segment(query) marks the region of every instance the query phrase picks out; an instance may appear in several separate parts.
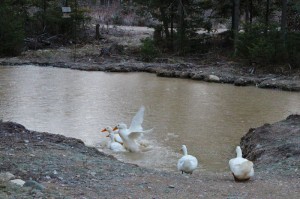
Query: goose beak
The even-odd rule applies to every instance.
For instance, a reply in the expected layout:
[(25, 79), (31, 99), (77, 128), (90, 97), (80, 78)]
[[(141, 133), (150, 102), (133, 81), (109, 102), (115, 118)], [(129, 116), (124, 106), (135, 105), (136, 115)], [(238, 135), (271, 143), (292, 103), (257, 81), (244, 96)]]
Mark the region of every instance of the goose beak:
[(110, 137), (108, 134), (106, 137)]
[(117, 125), (116, 127), (114, 127), (113, 131), (117, 130), (118, 129)]
[(101, 132), (106, 132), (107, 130), (106, 129), (102, 129)]

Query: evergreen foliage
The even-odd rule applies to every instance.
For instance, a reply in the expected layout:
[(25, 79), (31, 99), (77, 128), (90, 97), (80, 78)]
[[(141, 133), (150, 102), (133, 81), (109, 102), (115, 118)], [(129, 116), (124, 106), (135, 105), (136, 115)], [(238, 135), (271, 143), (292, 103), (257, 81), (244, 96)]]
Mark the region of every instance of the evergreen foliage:
[(276, 26), (269, 26), (267, 34), (264, 32), (266, 28), (264, 24), (256, 24), (251, 26), (246, 27), (247, 31), (239, 34), (238, 55), (243, 57), (248, 58), (253, 62), (257, 62), (259, 63), (266, 64), (274, 62), (278, 53), (283, 50), (280, 44), (280, 32), (276, 28)]
[[(13, 5), (11, 1), (6, 0), (1, 2), (0, 3), (0, 45), (0, 56), (14, 56), (20, 54), (23, 49), (24, 33), (24, 27), (23, 25), (24, 23), (22, 14), (19, 8), (14, 6)], [(16, 12), (16, 10), (19, 10), (19, 12)]]
[[(84, 31), (85, 23), (90, 19), (84, 14), (88, 11), (80, 8), (77, 4), (77, 0), (69, 0), (69, 6), (73, 9), (70, 18), (63, 18), (62, 7), (63, 3), (59, 0), (20, 0), (16, 1), (6, 0), (2, 0), (0, 3), (0, 43), (1, 41), (0, 50), (0, 56), (14, 56), (19, 54), (22, 52), (24, 44), (24, 38), (28, 37), (31, 38), (37, 37), (41, 35), (49, 35), (50, 38), (53, 35), (64, 35), (64, 39), (73, 39), (80, 36), (80, 33)], [(78, 32), (78, 35), (74, 34)]]
[(153, 39), (152, 39), (148, 37), (146, 38), (141, 40), (142, 44), (141, 49), (142, 60), (148, 62), (153, 61), (154, 58), (158, 57), (159, 53), (159, 50), (155, 47)]
[[(159, 43), (164, 49), (175, 50), (181, 54), (189, 53), (192, 49), (191, 42), (194, 38), (195, 40), (196, 31), (202, 28), (210, 30), (211, 26), (209, 20), (205, 20), (204, 15), (204, 11), (211, 5), (210, 1), (206, 0), (202, 1), (192, 0), (164, 0), (166, 1), (152, 0), (145, 1), (139, 0), (135, 0), (143, 9), (144, 7), (144, 12), (149, 12), (151, 16), (161, 23), (161, 26), (156, 26), (155, 29), (161, 29), (161, 32), (164, 37), (163, 40), (155, 41), (155, 43)], [(155, 36), (154, 39), (158, 38), (161, 39), (161, 38)]]
[(36, 12), (32, 13), (28, 18), (27, 25), (31, 29), (27, 29), (27, 32), (34, 35), (39, 34), (46, 32), (53, 35), (58, 34), (63, 34), (69, 38), (73, 38), (75, 29), (77, 32), (83, 31), (84, 25), (90, 18), (85, 16), (86, 10), (79, 8), (77, 0), (68, 0), (68, 6), (70, 6), (72, 10), (70, 14), (70, 18), (62, 18), (63, 14), (61, 8), (61, 1), (55, 0), (49, 0), (47, 1), (33, 1), (30, 6), (35, 8)]

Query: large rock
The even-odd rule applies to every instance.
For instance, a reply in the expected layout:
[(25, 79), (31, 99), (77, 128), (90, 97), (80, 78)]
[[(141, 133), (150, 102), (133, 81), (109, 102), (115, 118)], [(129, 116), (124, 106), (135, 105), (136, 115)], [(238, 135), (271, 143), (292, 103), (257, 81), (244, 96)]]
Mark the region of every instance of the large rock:
[(43, 185), (33, 180), (29, 180), (27, 181), (22, 185), (25, 187), (31, 187), (38, 190), (44, 190), (45, 188)]
[(25, 183), (26, 182), (20, 179), (13, 179), (15, 180), (10, 180), (10, 182), (19, 186), (23, 186)]
[(8, 172), (4, 172), (6, 173), (0, 173), (0, 181), (4, 182), (7, 181), (8, 181), (15, 178), (16, 177), (12, 174)]
[(214, 75), (208, 75), (206, 79), (206, 81), (211, 82), (220, 82), (220, 78), (218, 76)]

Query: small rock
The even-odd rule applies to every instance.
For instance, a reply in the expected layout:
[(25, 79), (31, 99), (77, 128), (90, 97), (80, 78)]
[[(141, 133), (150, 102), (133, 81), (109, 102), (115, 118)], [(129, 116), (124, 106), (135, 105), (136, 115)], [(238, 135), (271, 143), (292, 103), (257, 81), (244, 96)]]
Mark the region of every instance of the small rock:
[(287, 153), (286, 156), (288, 158), (293, 156), (293, 154), (291, 153)]
[(47, 176), (44, 177), (49, 180), (51, 179), (51, 177), (47, 175)]
[(25, 143), (29, 143), (29, 140), (24, 140)]
[(58, 173), (55, 169), (53, 172), (54, 175), (57, 175)]
[(196, 80), (203, 80), (205, 76), (202, 74), (198, 74), (200, 73), (192, 75), (191, 79)]
[(4, 172), (6, 173), (0, 173), (0, 181), (4, 181), (2, 182), (7, 181), (8, 181), (14, 178), (15, 176), (12, 174), (8, 172)]
[(175, 186), (173, 185), (169, 185), (168, 188), (175, 188)]
[(219, 82), (220, 80), (220, 78), (218, 76), (214, 75), (208, 75), (207, 81), (214, 82)]
[(29, 180), (25, 182), (23, 186), (26, 187), (30, 187), (40, 190), (42, 190), (46, 188), (41, 184), (33, 180)]
[(13, 179), (15, 180), (10, 180), (10, 182), (20, 186), (23, 186), (25, 183), (26, 182), (20, 179)]
[(96, 172), (90, 172), (91, 175), (94, 176), (96, 175)]

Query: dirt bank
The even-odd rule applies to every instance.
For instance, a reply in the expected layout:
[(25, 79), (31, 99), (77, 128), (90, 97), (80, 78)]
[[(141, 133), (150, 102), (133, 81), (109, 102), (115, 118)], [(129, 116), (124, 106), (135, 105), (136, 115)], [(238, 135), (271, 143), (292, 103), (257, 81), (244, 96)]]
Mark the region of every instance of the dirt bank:
[(246, 135), (242, 137), (241, 141), (241, 145), (244, 152), (244, 156), (256, 162), (258, 170), (259, 168), (266, 169), (271, 172), (271, 171), (282, 172), (283, 174), (290, 173), (296, 176), (300, 176), (300, 115), (291, 115), (286, 118), (288, 119), (272, 124), (266, 124), (260, 127), (250, 129)]
[(288, 91), (300, 91), (300, 71), (281, 68), (279, 72), (275, 70), (271, 72), (264, 70), (257, 69), (254, 67), (242, 66), (242, 64), (230, 61), (223, 57), (215, 57), (207, 56), (196, 58), (171, 58), (159, 59), (152, 63), (146, 63), (135, 60), (135, 57), (114, 55), (110, 56), (100, 56), (100, 47), (90, 46), (83, 46), (82, 49), (77, 49), (78, 54), (75, 63), (72, 57), (72, 49), (43, 50), (27, 52), (24, 56), (9, 58), (4, 58), (0, 59), (0, 65), (23, 65), (30, 64), (42, 66), (50, 66), (73, 69), (91, 71), (120, 72), (145, 72), (154, 73), (161, 77), (168, 77), (187, 78), (195, 80), (232, 84), (236, 86), (255, 86), (261, 88), (278, 89)]
[[(26, 187), (21, 187), (5, 182), (0, 183), (0, 198), (101, 198), (298, 198), (300, 194), (299, 176), (299, 147), (293, 148), (293, 152), (288, 155), (293, 160), (291, 164), (285, 165), (286, 155), (276, 157), (278, 153), (270, 153), (266, 150), (280, 139), (281, 133), (288, 130), (292, 133), (285, 137), (286, 143), (289, 139), (300, 146), (299, 131), (299, 116), (291, 116), (287, 120), (271, 125), (269, 129), (280, 133), (270, 137), (268, 142), (261, 141), (261, 137), (255, 134), (256, 141), (249, 137), (249, 132), (242, 141), (243, 148), (247, 151), (246, 155), (253, 158), (255, 164), (256, 176), (247, 183), (235, 183), (229, 171), (224, 173), (215, 173), (199, 170), (190, 175), (183, 175), (179, 172), (163, 172), (139, 167), (135, 165), (123, 163), (98, 151), (94, 148), (86, 147), (80, 140), (52, 134), (32, 131), (28, 130), (22, 125), (10, 122), (0, 122), (0, 173), (8, 172), (25, 181), (31, 179), (46, 187), (41, 191)], [(261, 151), (259, 160), (249, 154), (255, 151), (249, 146), (254, 143), (259, 143)], [(266, 165), (264, 161), (270, 159), (269, 155), (276, 158), (276, 162), (270, 161)], [(277, 147), (280, 154), (286, 153), (285, 148)], [(285, 168), (290, 172), (282, 172)], [(297, 166), (289, 168), (292, 164)], [(276, 164), (280, 161), (284, 164)], [(283, 128), (278, 129), (278, 125)]]

